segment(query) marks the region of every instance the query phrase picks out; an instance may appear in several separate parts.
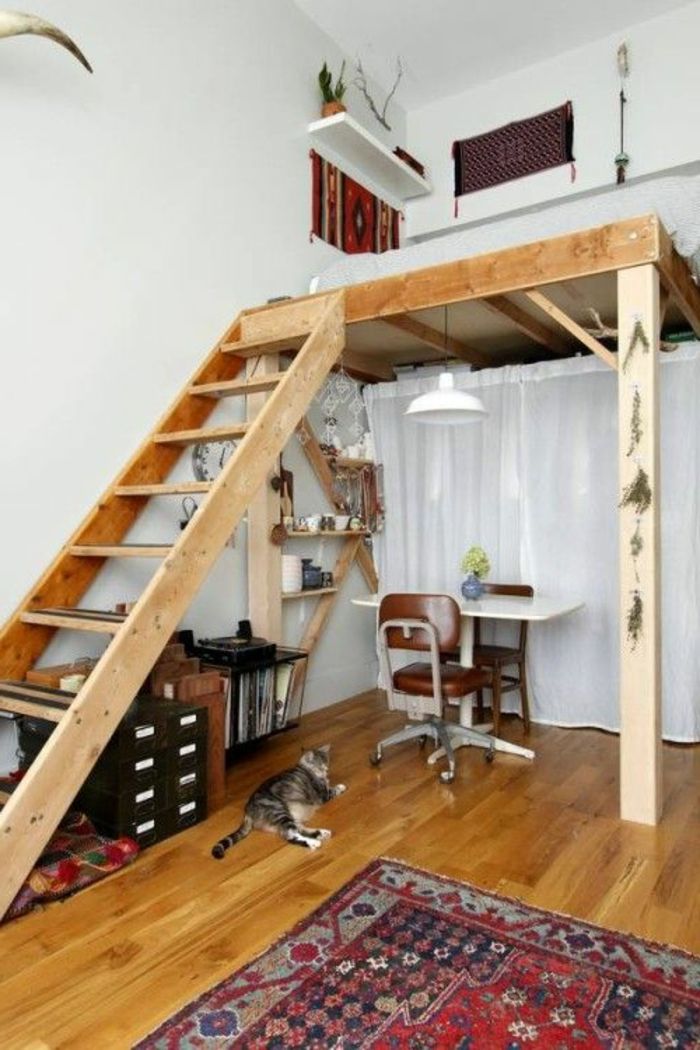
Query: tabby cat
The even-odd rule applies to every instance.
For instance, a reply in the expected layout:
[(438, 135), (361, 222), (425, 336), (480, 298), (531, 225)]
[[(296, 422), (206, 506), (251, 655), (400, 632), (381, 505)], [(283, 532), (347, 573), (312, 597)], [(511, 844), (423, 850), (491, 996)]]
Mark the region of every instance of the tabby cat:
[(312, 849), (319, 848), (323, 840), (331, 836), (331, 830), (307, 828), (304, 823), (318, 807), (347, 791), (344, 783), (330, 787), (328, 771), (330, 744), (304, 752), (296, 766), (269, 778), (256, 789), (246, 803), (243, 822), (236, 830), (219, 841), (212, 849), (212, 856), (221, 860), (229, 848), (244, 838), (254, 829), (274, 832), (290, 843)]

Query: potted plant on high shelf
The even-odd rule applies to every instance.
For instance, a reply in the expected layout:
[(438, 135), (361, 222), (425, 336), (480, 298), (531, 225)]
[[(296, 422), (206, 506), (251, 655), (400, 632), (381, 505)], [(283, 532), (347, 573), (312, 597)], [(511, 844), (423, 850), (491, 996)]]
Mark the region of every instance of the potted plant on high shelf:
[(466, 575), (461, 587), (461, 593), (465, 599), (476, 600), (484, 594), (484, 586), (482, 581), (490, 571), (490, 564), (487, 554), (481, 546), (471, 546), (462, 559), (461, 568)]
[(344, 80), (345, 62), (341, 66), (340, 73), (334, 84), (332, 75), (325, 61), (318, 77), (318, 81), (323, 101), (321, 113), (322, 117), (326, 118), (347, 110), (342, 100), (347, 90), (347, 85)]

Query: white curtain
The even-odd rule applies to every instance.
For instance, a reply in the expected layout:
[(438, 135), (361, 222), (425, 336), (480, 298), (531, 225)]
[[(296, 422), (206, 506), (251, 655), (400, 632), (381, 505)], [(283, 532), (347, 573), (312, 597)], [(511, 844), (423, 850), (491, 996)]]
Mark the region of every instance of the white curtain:
[[(368, 386), (364, 391), (379, 463), (383, 463), (387, 522), (375, 545), (382, 590), (434, 589), (459, 595), (461, 555), (474, 543), (484, 546), (492, 562), (491, 580), (532, 583), (538, 593), (583, 601), (586, 607), (571, 616), (531, 627), (528, 641), (531, 705), (537, 722), (618, 730), (618, 557), (617, 376), (595, 358), (588, 357), (477, 372), (456, 371), (456, 386), (479, 394), (490, 414), (484, 423), (452, 428), (423, 426), (403, 418), (411, 398), (435, 387), (436, 377), (401, 377), (396, 383)], [(700, 594), (698, 488), (700, 465), (700, 345), (693, 344), (663, 359), (661, 392), (662, 446), (663, 729), (666, 740), (700, 741)], [(517, 709), (517, 698), (505, 696), (504, 709)], [(500, 638), (514, 628), (498, 627)]]

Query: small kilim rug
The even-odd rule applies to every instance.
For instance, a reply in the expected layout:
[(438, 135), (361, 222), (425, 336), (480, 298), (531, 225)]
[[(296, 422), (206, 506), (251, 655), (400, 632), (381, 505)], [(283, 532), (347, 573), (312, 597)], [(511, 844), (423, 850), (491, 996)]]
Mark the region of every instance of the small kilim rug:
[(572, 164), (572, 179), (574, 175), (573, 137), (574, 123), (572, 103), (569, 101), (553, 109), (529, 118), (513, 122), (480, 135), (454, 142), (453, 151), (455, 170), (455, 197), (492, 187), (505, 182), (568, 163)]
[(520, 1050), (524, 1048), (695, 1048), (700, 1047), (700, 959), (674, 948), (650, 943), (529, 906), (383, 858), (374, 862), (265, 953), (173, 1016), (137, 1047), (173, 1050), (221, 1047), (321, 1050), (428, 1048), (435, 1050)]
[(312, 235), (317, 236), (347, 253), (379, 253), (399, 247), (399, 212), (316, 153), (311, 150), (312, 176)]

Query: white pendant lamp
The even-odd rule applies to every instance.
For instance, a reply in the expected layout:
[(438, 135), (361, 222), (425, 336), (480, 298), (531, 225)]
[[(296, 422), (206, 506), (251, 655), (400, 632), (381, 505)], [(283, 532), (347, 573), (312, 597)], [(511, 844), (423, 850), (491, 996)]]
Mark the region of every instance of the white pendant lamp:
[[(454, 375), (446, 369), (439, 375), (438, 389), (414, 398), (404, 414), (417, 422), (434, 425), (458, 425), (482, 421), (488, 414), (481, 400), (475, 396), (454, 388)], [(445, 308), (445, 330), (444, 335), (445, 349), (447, 353), (447, 308)]]
[(481, 400), (476, 396), (454, 389), (454, 378), (451, 372), (445, 371), (439, 375), (438, 389), (419, 396), (413, 399), (405, 413), (409, 417), (418, 422), (435, 425), (445, 424), (452, 425), (478, 422), (484, 419), (488, 414)]

